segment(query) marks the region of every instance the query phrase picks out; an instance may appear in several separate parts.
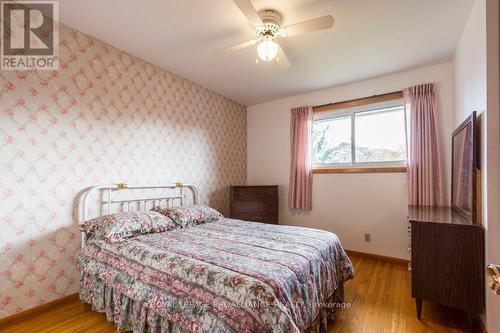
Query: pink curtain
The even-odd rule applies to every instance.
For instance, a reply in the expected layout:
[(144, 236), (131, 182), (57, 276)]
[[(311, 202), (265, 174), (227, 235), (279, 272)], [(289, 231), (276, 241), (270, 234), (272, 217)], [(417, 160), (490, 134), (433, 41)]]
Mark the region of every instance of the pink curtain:
[(408, 180), (409, 205), (437, 206), (441, 206), (445, 205), (445, 195), (443, 182), (444, 180), (441, 159), (437, 118), (436, 101), (435, 89), (434, 84), (425, 84), (417, 86), (411, 87), (404, 90), (404, 96), (409, 114)]
[(312, 178), (313, 180), (311, 153), (312, 107), (300, 107), (291, 109), (291, 124), (290, 128), (291, 134), (291, 161), (288, 204), (290, 209), (312, 210)]

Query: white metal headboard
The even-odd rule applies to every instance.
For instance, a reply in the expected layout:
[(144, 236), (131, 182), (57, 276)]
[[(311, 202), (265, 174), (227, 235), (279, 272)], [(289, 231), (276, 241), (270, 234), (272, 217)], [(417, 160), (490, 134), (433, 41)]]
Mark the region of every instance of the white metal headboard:
[[(130, 186), (125, 183), (110, 185), (102, 185), (90, 187), (81, 192), (78, 202), (77, 216), (78, 226), (87, 221), (89, 216), (89, 199), (90, 195), (101, 192), (98, 198), (98, 215), (101, 216), (118, 211), (125, 212), (141, 210), (147, 210), (157, 206), (171, 207), (176, 206), (184, 206), (187, 202), (186, 189), (190, 190), (192, 197), (192, 204), (198, 204), (198, 189), (193, 185), (178, 182), (170, 185), (138, 186)], [(174, 190), (174, 195), (164, 196), (166, 195), (154, 196), (136, 197), (132, 196), (124, 198), (116, 198), (114, 194), (128, 191), (133, 193), (133, 190), (167, 190), (169, 189)], [(81, 247), (85, 244), (87, 236), (85, 232), (81, 231)]]

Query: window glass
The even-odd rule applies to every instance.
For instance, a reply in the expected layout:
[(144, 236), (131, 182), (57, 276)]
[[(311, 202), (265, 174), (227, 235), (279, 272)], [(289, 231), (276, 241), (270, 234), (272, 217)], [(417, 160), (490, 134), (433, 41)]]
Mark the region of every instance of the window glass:
[(402, 161), (406, 160), (406, 146), (405, 123), (404, 108), (401, 106), (373, 111), (355, 113), (355, 142), (356, 162), (361, 163), (370, 162)]
[(313, 125), (313, 163), (339, 163), (346, 164), (351, 163), (351, 158), (352, 154), (351, 147), (351, 116), (345, 116), (315, 121)]
[(401, 100), (387, 105), (376, 108), (370, 104), (364, 109), (357, 108), (334, 111), (330, 114), (322, 114), (313, 120), (313, 147), (312, 151), (314, 167), (330, 167), (378, 165), (385, 166), (400, 166), (406, 164), (406, 123), (405, 110)]

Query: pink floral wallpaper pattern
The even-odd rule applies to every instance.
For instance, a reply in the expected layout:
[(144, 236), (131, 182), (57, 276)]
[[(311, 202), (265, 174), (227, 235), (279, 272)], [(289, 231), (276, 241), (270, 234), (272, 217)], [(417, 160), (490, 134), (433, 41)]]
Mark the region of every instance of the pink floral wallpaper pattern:
[(159, 184), (179, 180), (199, 186), (201, 202), (228, 214), (228, 185), (246, 183), (246, 108), (207, 89), (159, 68), (81, 33), (62, 26), (60, 40), (61, 69), (56, 72), (44, 71), (0, 72), (0, 318), (78, 291), (78, 276), (75, 261), (79, 248), (79, 235), (72, 211), (76, 194), (85, 187), (98, 184), (124, 182), (139, 184)]

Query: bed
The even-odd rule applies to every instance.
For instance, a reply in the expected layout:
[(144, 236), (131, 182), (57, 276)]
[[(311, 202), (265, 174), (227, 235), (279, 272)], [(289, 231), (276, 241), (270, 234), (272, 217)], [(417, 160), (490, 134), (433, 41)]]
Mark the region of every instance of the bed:
[[(150, 332), (325, 332), (336, 309), (343, 306), (343, 283), (353, 277), (353, 268), (336, 234), (308, 228), (264, 224), (230, 219), (221, 217), (211, 222), (195, 224), (167, 231), (140, 234), (112, 244), (98, 236), (82, 232), (82, 246), (78, 264), (81, 273), (80, 284), (80, 299), (98, 312), (105, 313), (108, 320), (114, 322), (119, 331)], [(97, 186), (83, 192), (79, 201), (78, 217), (80, 224), (88, 219), (88, 200), (91, 193), (98, 193), (99, 216), (110, 213), (114, 204), (121, 211), (137, 210), (144, 211), (162, 204), (167, 210), (177, 206), (197, 204), (197, 189), (192, 185), (142, 186), (130, 187), (123, 185)], [(127, 197), (120, 199), (113, 198), (114, 193), (135, 190), (148, 190), (169, 189), (178, 193), (171, 196)], [(189, 193), (192, 197), (191, 202), (186, 199)]]

